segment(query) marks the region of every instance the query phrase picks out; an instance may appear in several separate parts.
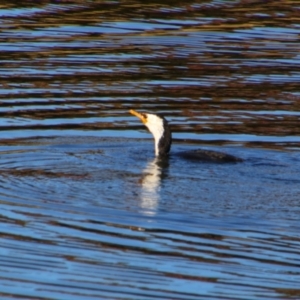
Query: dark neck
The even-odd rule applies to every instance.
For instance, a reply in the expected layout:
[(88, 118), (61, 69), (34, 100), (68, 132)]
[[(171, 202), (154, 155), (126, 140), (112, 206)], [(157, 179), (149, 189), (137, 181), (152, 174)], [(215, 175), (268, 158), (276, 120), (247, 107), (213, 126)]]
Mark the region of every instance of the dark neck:
[(169, 127), (168, 122), (164, 119), (163, 118), (164, 132), (158, 143), (158, 155), (160, 156), (164, 156), (168, 155), (169, 152), (171, 147), (172, 141), (172, 136), (171, 131)]

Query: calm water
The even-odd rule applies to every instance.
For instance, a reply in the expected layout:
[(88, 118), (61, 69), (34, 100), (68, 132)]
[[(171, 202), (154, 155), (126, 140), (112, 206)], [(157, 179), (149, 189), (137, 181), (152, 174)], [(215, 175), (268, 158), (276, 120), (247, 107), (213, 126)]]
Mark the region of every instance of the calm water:
[[(0, 293), (1, 299), (163, 299), (177, 300), (208, 299), (300, 299), (300, 126), (300, 87), (299, 22), (300, 4), (296, 1), (172, 1), (165, 4), (145, 1), (79, 1), (22, 1), (14, 1), (0, 6), (0, 85), (0, 127), (1, 131), (0, 154)], [(202, 147), (234, 154), (244, 159), (243, 163), (223, 165), (187, 162), (172, 156), (165, 162), (155, 160), (152, 138), (139, 121), (127, 112), (132, 109), (163, 113), (170, 122), (174, 139), (172, 152)]]

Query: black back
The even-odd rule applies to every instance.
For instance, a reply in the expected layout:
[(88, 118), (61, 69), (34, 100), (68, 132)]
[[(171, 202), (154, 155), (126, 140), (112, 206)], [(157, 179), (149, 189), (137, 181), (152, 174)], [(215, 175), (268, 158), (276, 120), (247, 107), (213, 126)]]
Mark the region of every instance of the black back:
[(243, 160), (239, 158), (232, 155), (216, 151), (209, 150), (203, 149), (197, 149), (193, 150), (180, 152), (177, 154), (181, 157), (185, 159), (197, 161), (202, 162), (206, 162), (225, 163), (231, 163), (242, 162)]

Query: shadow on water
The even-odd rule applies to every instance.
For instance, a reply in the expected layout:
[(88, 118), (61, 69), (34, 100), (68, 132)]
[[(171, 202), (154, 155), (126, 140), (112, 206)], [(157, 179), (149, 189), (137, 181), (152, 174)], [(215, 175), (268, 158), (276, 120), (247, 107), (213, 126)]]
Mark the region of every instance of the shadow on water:
[[(264, 299), (296, 299), (300, 298), (299, 281), (300, 254), (299, 197), (300, 193), (299, 114), (299, 6), (297, 1), (172, 1), (164, 2), (134, 1), (121, 3), (98, 1), (87, 2), (75, 1), (11, 1), (0, 8), (1, 51), (0, 130), (0, 221), (0, 299)], [(181, 159), (174, 155), (164, 161), (153, 157), (153, 141), (142, 125), (127, 112), (131, 108), (162, 113), (169, 120), (175, 137), (172, 153), (199, 148), (222, 151), (242, 158), (243, 162), (235, 164), (201, 164)]]

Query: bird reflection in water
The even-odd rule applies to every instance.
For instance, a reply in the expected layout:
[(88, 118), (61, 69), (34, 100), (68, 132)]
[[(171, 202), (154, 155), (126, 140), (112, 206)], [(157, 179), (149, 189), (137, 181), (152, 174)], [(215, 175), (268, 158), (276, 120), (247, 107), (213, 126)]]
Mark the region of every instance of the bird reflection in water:
[(169, 162), (168, 158), (160, 158), (156, 157), (155, 159), (149, 162), (143, 172), (141, 180), (141, 200), (140, 205), (143, 210), (143, 213), (149, 215), (155, 215), (158, 207), (161, 196), (161, 185), (162, 181), (167, 175), (168, 168)]

